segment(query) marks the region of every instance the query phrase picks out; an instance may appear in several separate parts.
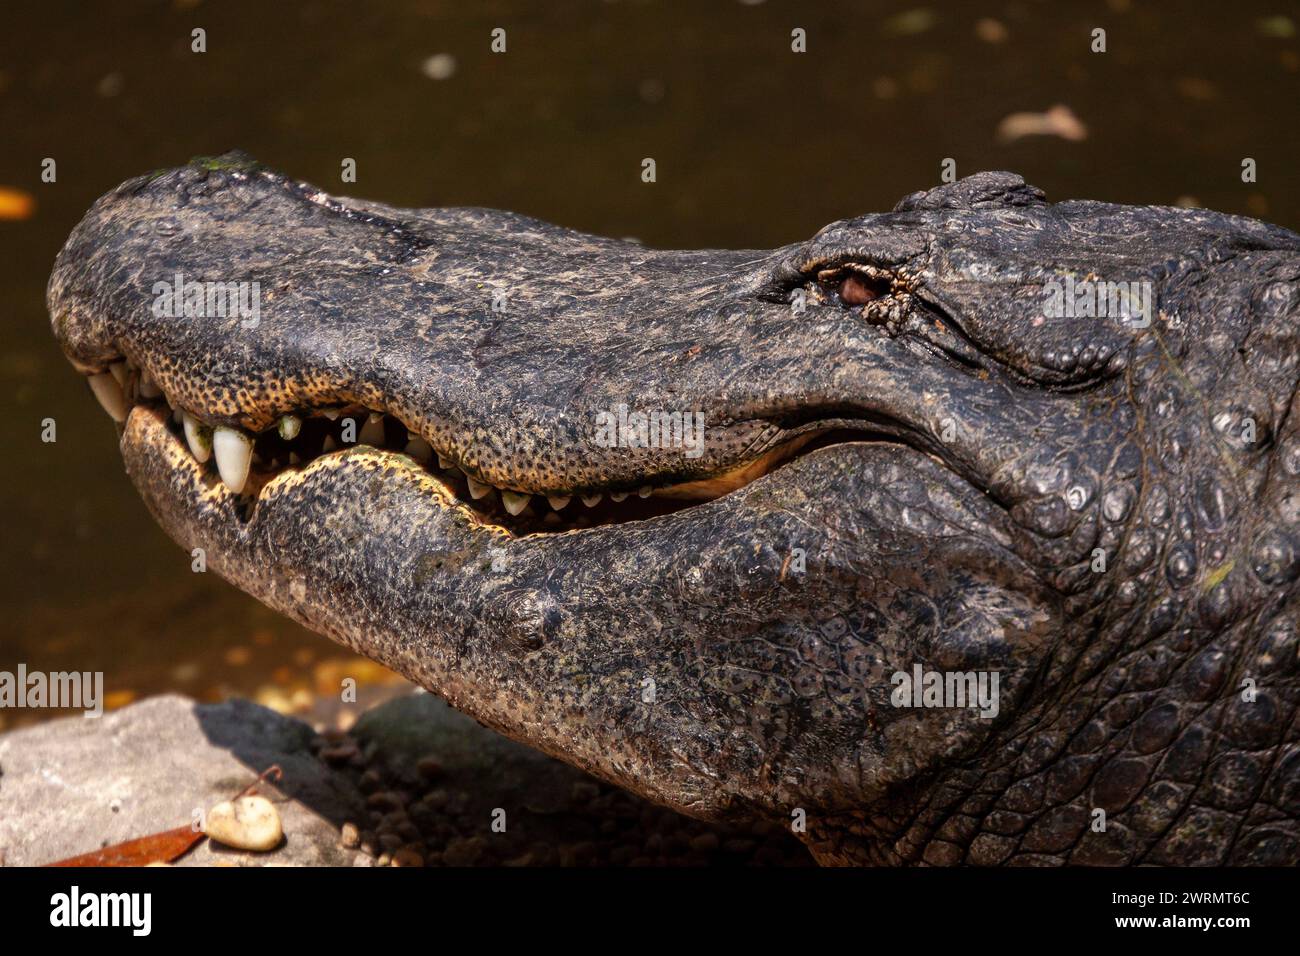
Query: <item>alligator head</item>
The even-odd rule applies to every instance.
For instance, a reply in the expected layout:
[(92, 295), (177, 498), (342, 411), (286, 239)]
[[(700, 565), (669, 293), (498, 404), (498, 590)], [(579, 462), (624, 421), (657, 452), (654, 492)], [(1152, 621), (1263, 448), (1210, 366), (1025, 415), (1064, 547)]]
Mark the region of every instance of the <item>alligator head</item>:
[(125, 468), (164, 529), (233, 583), (304, 624), (410, 677), (489, 726), (653, 799), (703, 818), (759, 814), (793, 825), (823, 862), (1295, 862), (1299, 857), (1300, 415), (1296, 415), (1300, 237), (1277, 227), (1208, 211), (1071, 202), (1052, 205), (1015, 175), (988, 172), (905, 198), (892, 212), (835, 222), (807, 241), (770, 251), (657, 251), (480, 208), (405, 210), (325, 194), (234, 154), (124, 183), (96, 203), (59, 254), (47, 301), (61, 347), (120, 426)]

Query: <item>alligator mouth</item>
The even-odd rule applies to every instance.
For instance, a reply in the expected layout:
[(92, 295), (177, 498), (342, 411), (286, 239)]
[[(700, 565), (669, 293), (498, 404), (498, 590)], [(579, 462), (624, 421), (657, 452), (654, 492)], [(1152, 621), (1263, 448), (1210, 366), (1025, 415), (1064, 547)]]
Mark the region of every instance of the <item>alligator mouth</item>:
[(272, 480), (288, 472), (304, 469), (318, 459), (359, 447), (403, 455), (438, 481), (478, 522), (512, 536), (565, 533), (614, 524), (635, 522), (680, 512), (737, 491), (802, 456), (829, 445), (870, 441), (898, 442), (899, 437), (874, 430), (868, 424), (840, 420), (807, 422), (757, 456), (710, 477), (671, 483), (585, 489), (579, 492), (527, 492), (483, 483), (458, 462), (391, 414), (357, 404), (303, 410), (280, 418), (274, 426), (252, 435), (238, 428), (207, 425), (200, 417), (173, 405), (147, 375), (124, 360), (109, 365), (109, 371), (88, 376), (92, 392), (115, 421), (122, 425), (136, 408), (154, 414), (178, 444), (202, 468), (239, 498), (245, 517), (251, 516), (262, 491)]

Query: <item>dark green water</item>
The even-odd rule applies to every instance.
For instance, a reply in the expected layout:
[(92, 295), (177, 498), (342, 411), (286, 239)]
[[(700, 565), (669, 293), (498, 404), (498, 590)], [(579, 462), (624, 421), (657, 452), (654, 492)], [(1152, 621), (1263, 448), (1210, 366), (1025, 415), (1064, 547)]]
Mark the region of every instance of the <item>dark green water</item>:
[[(0, 393), (8, 408), (0, 423), (9, 464), (0, 480), (5, 519), (0, 556), (0, 668), (104, 670), (107, 690), (143, 694), (168, 689), (213, 695), (305, 680), (333, 646), (284, 621), (210, 575), (191, 574), (188, 558), (152, 522), (123, 473), (112, 426), (54, 346), (42, 300), (49, 267), (68, 231), (97, 196), (129, 176), (234, 147), (324, 188), (405, 205), (473, 204), (508, 208), (577, 228), (669, 246), (764, 246), (797, 241), (834, 219), (891, 207), (903, 194), (935, 184), (946, 156), (965, 174), (989, 167), (1016, 170), (1056, 199), (1080, 196), (1135, 204), (1186, 201), (1300, 228), (1300, 124), (1300, 11), (1285, 3), (791, 3), (521, 2), (223, 3), (6, 4), (0, 42), (0, 185), (35, 198), (33, 216), (0, 223)], [(1086, 138), (1030, 137), (1001, 143), (995, 131), (1008, 114), (1042, 111), (1064, 103), (1087, 128)], [(426, 76), (426, 61), (441, 53), (455, 58), (449, 78)], [(1258, 184), (1241, 183), (1242, 157), (1258, 161)], [(339, 182), (343, 157), (357, 161), (357, 184)], [(657, 183), (640, 182), (643, 157), (657, 160)], [(1090, 52), (1090, 31), (1107, 30), (1107, 53)], [(58, 442), (40, 442), (41, 420), (57, 420)], [(507, 53), (490, 52), (490, 31), (506, 29)], [(807, 53), (790, 52), (790, 31), (807, 31)], [(189, 50), (194, 27), (207, 30), (207, 53)], [(57, 160), (57, 182), (39, 180), (44, 157)]]

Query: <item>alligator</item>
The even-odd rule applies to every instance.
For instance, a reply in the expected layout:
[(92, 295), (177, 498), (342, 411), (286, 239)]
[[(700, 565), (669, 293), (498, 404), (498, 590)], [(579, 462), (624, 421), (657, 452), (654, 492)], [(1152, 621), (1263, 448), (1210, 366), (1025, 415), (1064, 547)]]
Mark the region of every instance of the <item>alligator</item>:
[(1300, 860), (1300, 321), (1300, 236), (1281, 227), (1209, 210), (1047, 199), (1013, 173), (984, 172), (904, 197), (891, 212), (835, 221), (809, 239), (768, 251), (663, 251), (482, 208), (409, 209), (330, 195), (234, 153), (128, 181), (96, 201), (57, 256), (46, 298), (57, 341), (117, 425), (126, 471), (163, 529), (223, 577), (289, 617), (401, 673), (490, 727), (670, 808), (707, 820), (766, 819), (794, 829), (823, 864), (1293, 864)]

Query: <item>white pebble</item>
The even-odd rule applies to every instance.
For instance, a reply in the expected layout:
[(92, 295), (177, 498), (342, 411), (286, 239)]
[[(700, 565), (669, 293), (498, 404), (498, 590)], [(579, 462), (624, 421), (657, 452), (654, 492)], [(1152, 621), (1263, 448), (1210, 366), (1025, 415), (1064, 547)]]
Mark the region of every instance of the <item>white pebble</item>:
[(280, 818), (273, 804), (263, 796), (245, 796), (232, 801), (227, 801), (213, 807), (207, 815), (205, 833), (213, 840), (231, 848), (254, 851), (264, 851), (273, 849), (282, 841), (283, 833)]

